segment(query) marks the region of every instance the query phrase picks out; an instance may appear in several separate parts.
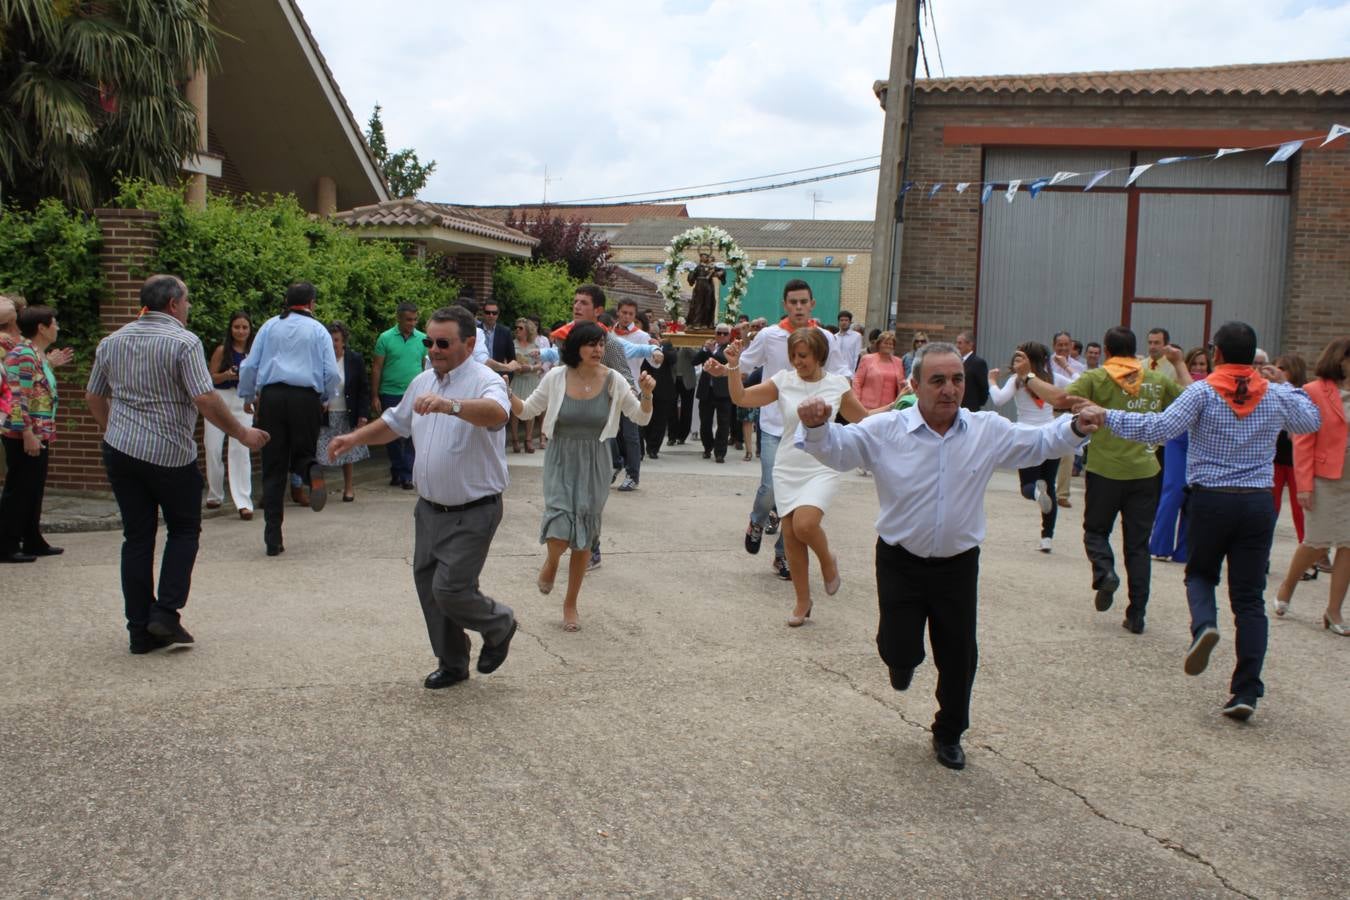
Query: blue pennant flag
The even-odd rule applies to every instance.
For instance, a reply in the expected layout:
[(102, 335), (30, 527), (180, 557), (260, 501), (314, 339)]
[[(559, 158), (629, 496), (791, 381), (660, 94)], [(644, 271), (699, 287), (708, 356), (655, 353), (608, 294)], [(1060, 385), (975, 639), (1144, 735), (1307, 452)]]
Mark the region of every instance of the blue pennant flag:
[(1042, 177), (1034, 180), (1028, 186), (1028, 190), (1032, 199), (1036, 198), (1040, 191), (1044, 189), (1050, 182), (1049, 178)]
[(662, 273), (665, 267), (664, 264), (657, 264), (655, 267), (655, 272), (658, 274)]
[(779, 269), (784, 268), (788, 265), (788, 258), (784, 257), (779, 260), (778, 265)]
[(915, 183), (912, 181), (906, 181), (903, 185), (900, 191), (900, 195), (902, 196), (906, 194), (914, 187)]
[(994, 188), (994, 184), (985, 184), (981, 194), (981, 204), (985, 204), (992, 195)]
[(931, 200), (939, 191), (943, 187), (943, 183), (936, 183), (928, 193), (928, 199)]

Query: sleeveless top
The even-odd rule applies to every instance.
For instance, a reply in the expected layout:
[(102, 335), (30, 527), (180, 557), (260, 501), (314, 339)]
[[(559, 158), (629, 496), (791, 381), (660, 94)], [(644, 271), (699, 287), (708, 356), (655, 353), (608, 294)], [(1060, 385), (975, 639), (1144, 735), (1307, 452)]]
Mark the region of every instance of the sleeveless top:
[[(232, 346), (226, 349), (229, 354), (231, 366), (237, 369), (245, 358), (247, 353), (235, 351)], [(237, 378), (216, 384), (216, 389), (221, 390), (237, 388), (239, 383)]]

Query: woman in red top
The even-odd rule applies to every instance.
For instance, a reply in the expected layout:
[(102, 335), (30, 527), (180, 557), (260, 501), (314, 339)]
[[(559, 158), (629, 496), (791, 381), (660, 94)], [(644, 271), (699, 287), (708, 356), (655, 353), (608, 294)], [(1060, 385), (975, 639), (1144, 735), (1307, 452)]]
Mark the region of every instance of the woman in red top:
[(864, 407), (870, 411), (889, 408), (905, 389), (906, 371), (902, 360), (895, 355), (896, 339), (893, 332), (887, 331), (878, 335), (876, 352), (862, 356), (853, 378), (853, 391)]

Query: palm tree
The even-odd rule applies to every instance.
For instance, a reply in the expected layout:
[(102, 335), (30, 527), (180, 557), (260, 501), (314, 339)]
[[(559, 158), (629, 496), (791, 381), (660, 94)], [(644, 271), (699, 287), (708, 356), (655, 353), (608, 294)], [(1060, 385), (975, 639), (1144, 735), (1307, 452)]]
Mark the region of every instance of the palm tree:
[(192, 72), (216, 64), (214, 30), (209, 21), (207, 0), (0, 0), (0, 191), (3, 202), (29, 206), (50, 195), (86, 209), (111, 197), (117, 176), (139, 177), (164, 184), (177, 179), (183, 160), (198, 149), (197, 116), (182, 91)]

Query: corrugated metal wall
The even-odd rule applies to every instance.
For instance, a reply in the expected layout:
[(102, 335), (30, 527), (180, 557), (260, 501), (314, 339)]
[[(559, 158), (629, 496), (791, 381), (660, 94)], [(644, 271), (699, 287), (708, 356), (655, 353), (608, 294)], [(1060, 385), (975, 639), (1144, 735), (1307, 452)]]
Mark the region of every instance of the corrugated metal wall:
[[(1265, 155), (1241, 154), (1214, 161), (1175, 164), (1152, 168), (1136, 183), (1140, 190), (1134, 296), (1141, 299), (1212, 300), (1212, 327), (1234, 317), (1252, 323), (1266, 347), (1279, 346), (1290, 200), (1287, 194), (1148, 193), (1149, 188), (1284, 191), (1288, 176), (1284, 164), (1264, 166)], [(1024, 189), (1010, 205), (997, 189), (983, 209), (977, 347), (991, 365), (1005, 368), (1014, 345), (1031, 338), (1048, 344), (1054, 331), (1067, 330), (1082, 340), (1099, 340), (1105, 329), (1121, 322), (1128, 201), (1123, 192), (1081, 192), (1085, 177), (1067, 183), (1080, 186), (1078, 191), (1044, 191), (1033, 201)], [(985, 153), (985, 180), (1027, 179), (1062, 171), (1086, 173), (1130, 165), (1128, 152), (990, 148)], [(1177, 341), (1201, 343), (1202, 313), (1198, 307), (1155, 304), (1134, 305), (1130, 323), (1143, 344), (1146, 329), (1159, 325), (1177, 331)], [(1139, 151), (1138, 162), (1152, 162), (1173, 152)], [(1101, 187), (1121, 187), (1123, 172), (1101, 182)]]

